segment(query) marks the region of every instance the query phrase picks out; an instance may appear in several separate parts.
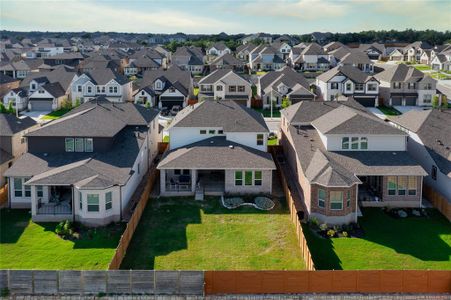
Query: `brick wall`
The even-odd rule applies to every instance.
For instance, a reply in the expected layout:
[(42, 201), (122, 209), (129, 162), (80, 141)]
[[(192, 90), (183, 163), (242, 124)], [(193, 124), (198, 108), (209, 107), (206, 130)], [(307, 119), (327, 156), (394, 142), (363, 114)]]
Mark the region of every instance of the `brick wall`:
[[(403, 207), (411, 206), (418, 207), (420, 204), (420, 200), (422, 196), (422, 183), (423, 177), (419, 176), (417, 178), (417, 194), (413, 196), (409, 195), (388, 195), (388, 177), (384, 175), (383, 180), (382, 186), (383, 192), (383, 197), (382, 197), (384, 202), (393, 202), (388, 206), (397, 206), (396, 204), (400, 204), (398, 206)], [(397, 203), (394, 202), (399, 202)]]

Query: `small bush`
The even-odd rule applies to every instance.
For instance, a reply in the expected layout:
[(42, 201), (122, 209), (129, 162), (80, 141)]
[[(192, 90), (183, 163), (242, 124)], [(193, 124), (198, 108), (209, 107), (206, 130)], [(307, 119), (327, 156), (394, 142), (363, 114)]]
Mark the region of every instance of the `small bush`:
[(310, 217), (310, 222), (312, 226), (317, 227), (319, 226), (319, 221), (316, 217), (312, 217), (311, 219)]
[(5, 297), (5, 298), (9, 296), (10, 294), (10, 292), (8, 288), (2, 288), (0, 291), (0, 297), (3, 297), (1, 298)]
[(327, 230), (328, 226), (326, 223), (321, 224), (319, 226), (320, 230), (324, 231)]
[(347, 231), (343, 231), (342, 233), (343, 237), (348, 237), (348, 232)]
[(66, 220), (57, 224), (56, 228), (55, 229), (55, 233), (62, 237), (63, 238), (67, 238), (72, 237), (72, 236), (74, 233), (73, 223), (68, 220)]
[(335, 236), (336, 232), (335, 230), (331, 229), (330, 228), (327, 232), (327, 236), (331, 238)]

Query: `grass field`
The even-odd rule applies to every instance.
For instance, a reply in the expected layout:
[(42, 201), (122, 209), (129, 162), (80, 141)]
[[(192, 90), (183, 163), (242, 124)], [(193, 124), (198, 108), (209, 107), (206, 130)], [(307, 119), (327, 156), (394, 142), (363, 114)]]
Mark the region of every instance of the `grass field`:
[(432, 69), (430, 66), (421, 64), (419, 65), (413, 65), (414, 68), (421, 71), (428, 71)]
[(72, 109), (63, 108), (58, 110), (57, 110), (50, 113), (42, 117), (43, 120), (53, 120), (61, 118), (62, 116), (71, 110)]
[(269, 212), (263, 212), (251, 207), (243, 207), (233, 210), (224, 209), (217, 197), (195, 202), (192, 198), (169, 198), (151, 199), (145, 210), (121, 268), (169, 270), (265, 270), (303, 269), (303, 262), (297, 242), (294, 225), (290, 222), (287, 209), (279, 205), (273, 210)]
[[(252, 108), (255, 110), (261, 113), (266, 118), (267, 118), (271, 117), (271, 109), (256, 108)], [(272, 112), (272, 117), (276, 118), (279, 118), (281, 116), (280, 111), (278, 108), (274, 108)]]
[(120, 225), (113, 225), (101, 228), (93, 229), (89, 232), (82, 232), (80, 240), (71, 241), (60, 238), (54, 231), (57, 223), (33, 223), (30, 219), (30, 214), (28, 210), (18, 210), (0, 209), (0, 269), (106, 269), (114, 253), (124, 226)]
[(388, 116), (394, 116), (401, 115), (402, 113), (393, 107), (383, 106), (379, 106), (378, 109), (383, 113)]
[(363, 209), (363, 215), (359, 221), (365, 232), (364, 238), (345, 238), (325, 239), (315, 234), (305, 224), (306, 237), (317, 269), (343, 269), (347, 270), (360, 269), (432, 269), (451, 270), (451, 224), (437, 210), (429, 209), (429, 218), (411, 217), (404, 219), (396, 219), (388, 215), (378, 208)]

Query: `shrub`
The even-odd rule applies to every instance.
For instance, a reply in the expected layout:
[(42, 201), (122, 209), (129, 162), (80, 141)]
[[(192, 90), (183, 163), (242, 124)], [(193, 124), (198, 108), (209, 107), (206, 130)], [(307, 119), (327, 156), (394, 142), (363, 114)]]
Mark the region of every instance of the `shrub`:
[(335, 230), (331, 229), (330, 228), (327, 232), (327, 236), (331, 238), (335, 236), (336, 232)]
[(4, 102), (0, 102), (0, 113), (6, 113), (7, 112), (5, 107), (3, 103)]
[(146, 101), (145, 106), (148, 110), (150, 107), (150, 102), (148, 101)]
[(327, 230), (328, 226), (326, 223), (321, 224), (319, 226), (320, 230), (324, 231)]
[(0, 297), (3, 297), (1, 298), (5, 297), (5, 298), (9, 296), (10, 294), (10, 292), (8, 288), (2, 288), (0, 291)]
[(317, 227), (319, 226), (319, 221), (316, 217), (312, 217), (311, 219), (310, 217), (310, 222), (312, 226)]
[(343, 237), (348, 237), (348, 232), (347, 231), (343, 231), (342, 233)]
[(62, 237), (63, 238), (67, 238), (71, 237), (74, 233), (73, 227), (73, 223), (68, 220), (66, 220), (57, 224), (56, 228), (55, 229), (55, 233)]
[(15, 111), (13, 107), (13, 101), (9, 101), (7, 111), (9, 113), (14, 113)]
[(288, 97), (284, 97), (282, 100), (282, 102), (281, 106), (283, 109), (286, 108), (291, 105), (291, 102)]
[(75, 107), (81, 106), (80, 105), (81, 103), (80, 98), (77, 97), (75, 103)]
[(433, 108), (438, 108), (439, 106), (439, 97), (438, 95), (434, 95), (433, 99), (432, 100), (432, 104)]

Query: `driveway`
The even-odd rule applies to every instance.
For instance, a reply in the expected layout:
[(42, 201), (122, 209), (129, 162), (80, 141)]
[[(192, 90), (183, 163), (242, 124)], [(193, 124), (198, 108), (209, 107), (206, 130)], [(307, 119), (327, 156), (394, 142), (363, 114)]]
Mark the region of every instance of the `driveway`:
[(371, 113), (378, 117), (379, 118), (383, 120), (387, 119), (386, 118), (385, 114), (382, 113), (378, 108), (374, 107), (367, 107), (366, 109)]
[(407, 112), (412, 110), (416, 110), (420, 111), (425, 109), (425, 108), (418, 106), (394, 106), (395, 110), (396, 109), (403, 114)]
[(23, 116), (27, 116), (31, 118), (37, 122), (40, 123), (48, 122), (50, 120), (42, 120), (42, 117), (50, 113), (52, 111), (33, 111), (29, 112), (22, 112), (21, 115)]
[(280, 129), (280, 118), (264, 118), (265, 122), (267, 126), (271, 133), (272, 132), (278, 133)]

